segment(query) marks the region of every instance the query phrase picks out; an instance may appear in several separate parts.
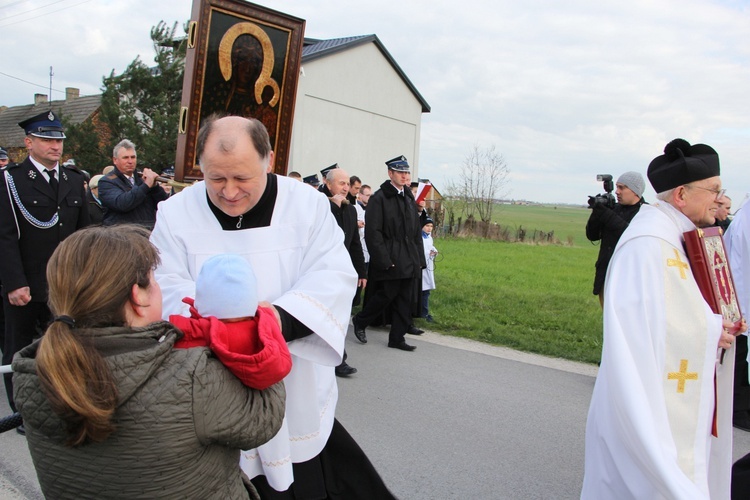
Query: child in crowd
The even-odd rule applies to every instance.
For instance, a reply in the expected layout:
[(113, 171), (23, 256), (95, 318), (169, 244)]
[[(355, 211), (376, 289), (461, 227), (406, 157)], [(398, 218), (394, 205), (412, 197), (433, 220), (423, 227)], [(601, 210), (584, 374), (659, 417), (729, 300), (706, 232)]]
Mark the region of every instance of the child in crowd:
[(184, 302), (190, 305), (191, 318), (175, 315), (170, 316), (169, 321), (184, 333), (184, 337), (175, 343), (175, 348), (187, 348), (207, 345), (222, 363), (247, 386), (257, 389), (264, 389), (282, 380), (290, 372), (292, 363), (290, 354), (273, 310), (258, 304), (256, 277), (248, 261), (239, 255), (221, 254), (210, 258), (203, 264), (196, 281), (196, 299), (184, 298)]
[(422, 234), (425, 259), (427, 266), (422, 272), (422, 306), (421, 315), (429, 322), (435, 321), (429, 312), (429, 298), (431, 291), (436, 288), (435, 284), (434, 269), (434, 259), (438, 252), (433, 243), (432, 231), (434, 227), (433, 219), (426, 217), (422, 223)]

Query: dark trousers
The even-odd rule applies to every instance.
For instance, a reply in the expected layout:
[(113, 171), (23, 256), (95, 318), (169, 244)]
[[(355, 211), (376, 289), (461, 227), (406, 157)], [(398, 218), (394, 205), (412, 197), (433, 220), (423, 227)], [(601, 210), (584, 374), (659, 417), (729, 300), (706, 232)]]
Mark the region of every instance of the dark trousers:
[[(3, 306), (5, 317), (6, 332), (2, 358), (2, 366), (11, 364), (14, 354), (30, 344), (44, 332), (50, 320), (51, 313), (46, 303), (42, 302), (31, 302), (24, 306), (12, 306), (5, 295), (3, 299)], [(13, 398), (12, 374), (4, 374), (4, 380), (9, 403), (12, 411), (17, 411)]]
[(389, 345), (396, 345), (404, 341), (405, 334), (411, 322), (411, 299), (414, 280), (410, 278), (405, 279), (380, 281), (376, 292), (366, 303), (357, 316), (357, 322), (362, 325), (370, 325), (390, 304), (391, 308), (391, 327), (389, 335)]
[(421, 317), (426, 318), (429, 316), (429, 299), (431, 290), (422, 290), (421, 311)]
[(735, 416), (744, 420), (746, 424), (749, 417), (750, 419), (750, 384), (748, 381), (748, 365), (747, 361), (748, 345), (748, 337), (744, 335), (737, 335), (735, 342), (736, 346), (735, 355), (734, 403), (734, 408)]
[(348, 500), (352, 499), (363, 500), (396, 500), (393, 496), (364, 452), (342, 425), (334, 419), (333, 429), (327, 443), (319, 455), (306, 462), (293, 464), (294, 481), (288, 490), (281, 492), (274, 490), (263, 475), (257, 476), (251, 480), (262, 500)]

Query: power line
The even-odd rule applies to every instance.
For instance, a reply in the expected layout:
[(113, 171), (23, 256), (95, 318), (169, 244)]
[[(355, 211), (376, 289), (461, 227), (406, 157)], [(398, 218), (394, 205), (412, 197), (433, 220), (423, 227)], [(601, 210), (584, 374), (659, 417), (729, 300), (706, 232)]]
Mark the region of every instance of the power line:
[[(0, 72), (0, 75), (2, 75), (22, 82), (31, 85), (42, 88), (46, 90), (49, 90), (49, 85), (42, 85), (38, 84), (7, 74), (3, 72)], [(54, 91), (63, 93), (65, 92), (57, 89), (51, 89)], [(51, 97), (50, 95), (50, 100), (52, 100)]]
[(0, 9), (2, 9), (14, 6), (25, 2), (29, 0), (19, 0), (15, 2), (14, 2), (1, 6), (0, 5)]
[(66, 0), (58, 0), (56, 1), (46, 5), (30, 9), (26, 11), (20, 13), (14, 14), (7, 16), (4, 17), (3, 21), (16, 17), (25, 15), (32, 12), (43, 9), (47, 9), (46, 8), (61, 2), (68, 1)]
[[(92, 0), (83, 0), (82, 2), (55, 10), (44, 13), (37, 16), (5, 24), (0, 24), (0, 28), (11, 26), (36, 19), (65, 10), (90, 2)], [(58, 0), (58, 2), (53, 3), (59, 3), (67, 0)], [(16, 15), (8, 17), (14, 17), (18, 15)], [(31, 12), (30, 10), (25, 13)], [(37, 11), (38, 9), (32, 9)], [(53, 5), (52, 3), (48, 5)]]

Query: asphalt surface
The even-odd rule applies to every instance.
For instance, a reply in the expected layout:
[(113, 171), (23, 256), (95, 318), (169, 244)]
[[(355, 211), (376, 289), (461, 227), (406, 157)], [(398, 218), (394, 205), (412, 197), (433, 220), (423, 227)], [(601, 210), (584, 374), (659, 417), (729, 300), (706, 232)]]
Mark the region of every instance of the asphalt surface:
[[(357, 374), (339, 381), (340, 396), (337, 414), (339, 420), (365, 451), (395, 495), (403, 500), (440, 499), (578, 499), (583, 473), (585, 421), (597, 367), (531, 355), (428, 332), (420, 337), (407, 336), (407, 341), (418, 347), (415, 353), (386, 348), (387, 332), (368, 327), (368, 344), (362, 345), (350, 334), (347, 340), (348, 362), (359, 370)], [(24, 438), (12, 431), (0, 435), (0, 499), (42, 499)], [(734, 429), (734, 458), (750, 453), (750, 433)], [(7, 402), (1, 397), (0, 416), (9, 414)]]

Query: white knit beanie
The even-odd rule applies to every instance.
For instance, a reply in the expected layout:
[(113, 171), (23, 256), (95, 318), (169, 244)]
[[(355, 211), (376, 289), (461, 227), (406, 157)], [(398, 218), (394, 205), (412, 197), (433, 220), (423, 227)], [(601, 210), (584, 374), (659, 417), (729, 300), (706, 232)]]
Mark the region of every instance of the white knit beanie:
[(199, 273), (196, 283), (195, 307), (202, 317), (214, 316), (220, 319), (225, 319), (255, 316), (258, 308), (257, 280), (249, 262), (241, 256), (232, 254), (221, 254), (212, 257), (205, 261)]

